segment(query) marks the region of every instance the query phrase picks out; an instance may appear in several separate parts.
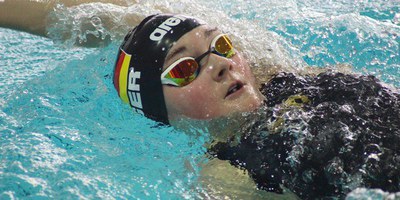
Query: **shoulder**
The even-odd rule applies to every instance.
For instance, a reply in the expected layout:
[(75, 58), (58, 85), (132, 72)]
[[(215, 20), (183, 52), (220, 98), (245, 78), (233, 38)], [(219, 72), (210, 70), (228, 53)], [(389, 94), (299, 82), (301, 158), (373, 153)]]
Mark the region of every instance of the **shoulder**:
[(374, 76), (370, 75), (363, 75), (352, 73), (348, 74), (339, 72), (329, 71), (313, 75), (302, 75), (291, 73), (279, 73), (273, 76), (269, 81), (262, 84), (260, 90), (266, 97), (268, 106), (272, 106), (281, 102), (294, 95), (307, 95), (309, 98), (320, 101), (327, 101), (334, 100), (337, 98), (344, 98), (346, 99), (355, 98), (359, 96), (373, 96), (378, 97), (383, 95), (381, 94), (395, 94), (396, 89), (382, 82)]

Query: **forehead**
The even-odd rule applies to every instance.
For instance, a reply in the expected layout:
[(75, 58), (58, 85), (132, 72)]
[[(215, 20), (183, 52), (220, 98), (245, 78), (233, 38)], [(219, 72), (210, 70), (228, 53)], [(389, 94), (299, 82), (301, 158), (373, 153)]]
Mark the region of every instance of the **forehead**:
[(196, 46), (195, 47), (202, 43), (207, 44), (208, 44), (212, 37), (213, 36), (221, 32), (218, 28), (206, 25), (202, 25), (190, 31), (181, 37), (173, 46), (169, 51), (167, 55), (165, 60), (167, 61), (176, 55), (183, 52), (193, 48), (190, 47)]
[(213, 26), (206, 25), (202, 25), (198, 27), (197, 27), (194, 29), (185, 34), (176, 42), (175, 47), (183, 42), (188, 42), (189, 39), (189, 42), (194, 42), (194, 40), (202, 39), (206, 39), (210, 37), (216, 33), (218, 33), (220, 32), (218, 28)]

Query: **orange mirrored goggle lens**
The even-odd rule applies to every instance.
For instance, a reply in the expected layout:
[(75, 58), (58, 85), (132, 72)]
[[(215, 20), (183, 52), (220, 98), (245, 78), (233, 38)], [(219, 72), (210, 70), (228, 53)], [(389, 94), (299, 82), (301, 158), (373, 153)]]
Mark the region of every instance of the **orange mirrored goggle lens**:
[(230, 53), (233, 49), (232, 43), (230, 39), (229, 39), (227, 35), (222, 35), (217, 39), (215, 43), (215, 47), (214, 47), (217, 52), (221, 54), (226, 55)]
[(166, 75), (166, 77), (171, 79), (172, 80), (180, 86), (183, 86), (188, 84), (197, 76), (199, 67), (197, 62), (196, 61), (191, 59), (187, 59), (180, 62)]

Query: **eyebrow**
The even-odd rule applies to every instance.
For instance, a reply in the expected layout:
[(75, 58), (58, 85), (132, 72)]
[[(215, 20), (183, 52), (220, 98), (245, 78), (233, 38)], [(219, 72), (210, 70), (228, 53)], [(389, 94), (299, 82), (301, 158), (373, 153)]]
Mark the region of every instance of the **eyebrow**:
[(204, 33), (206, 37), (207, 38), (211, 36), (212, 34), (213, 33), (217, 31), (219, 29), (216, 27), (212, 28), (210, 28), (205, 30)]
[(174, 50), (170, 53), (168, 54), (165, 60), (166, 61), (167, 61), (176, 56), (176, 55), (185, 51), (187, 51), (187, 48), (185, 46), (181, 46), (183, 47), (180, 47)]
[[(174, 57), (178, 54), (179, 54), (183, 52), (188, 50), (187, 49), (185, 46), (181, 46), (183, 47), (180, 47), (174, 50), (168, 54), (165, 60), (166, 61), (167, 61)], [(204, 34), (206, 38), (209, 38), (214, 32), (218, 30), (218, 28), (216, 27), (212, 27), (214, 28), (209, 28), (204, 31)]]

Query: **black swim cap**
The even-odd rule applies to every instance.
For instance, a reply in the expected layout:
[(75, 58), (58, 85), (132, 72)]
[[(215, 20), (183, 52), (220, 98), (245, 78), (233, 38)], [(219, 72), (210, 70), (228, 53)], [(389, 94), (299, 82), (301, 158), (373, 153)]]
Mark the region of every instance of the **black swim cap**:
[(157, 14), (146, 18), (136, 27), (128, 33), (120, 47), (117, 60), (114, 71), (114, 85), (120, 97), (124, 102), (128, 103), (138, 112), (154, 120), (168, 124), (168, 116), (164, 98), (160, 76), (161, 76), (166, 55), (178, 39), (188, 32), (202, 24), (201, 22), (193, 18), (181, 15), (165, 14)]

